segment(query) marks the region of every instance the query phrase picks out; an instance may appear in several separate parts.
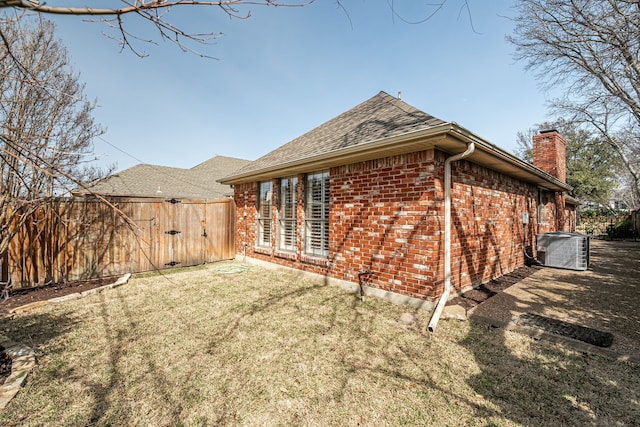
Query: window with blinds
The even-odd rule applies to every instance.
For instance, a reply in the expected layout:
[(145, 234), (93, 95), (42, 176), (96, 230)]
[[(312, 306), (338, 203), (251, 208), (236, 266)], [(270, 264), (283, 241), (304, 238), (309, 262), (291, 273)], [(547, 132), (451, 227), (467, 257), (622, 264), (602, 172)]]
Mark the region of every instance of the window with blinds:
[(270, 247), (272, 238), (271, 216), (272, 200), (272, 181), (259, 182), (259, 191), (257, 203), (258, 203), (257, 209), (258, 225), (257, 246), (266, 247)]
[(296, 216), (297, 194), (298, 181), (297, 177), (280, 178), (278, 220), (278, 249), (288, 251), (296, 251), (297, 233), (297, 220)]
[(305, 218), (305, 253), (318, 256), (328, 257), (329, 251), (329, 192), (330, 184), (328, 171), (312, 173), (307, 175), (305, 191), (306, 195)]

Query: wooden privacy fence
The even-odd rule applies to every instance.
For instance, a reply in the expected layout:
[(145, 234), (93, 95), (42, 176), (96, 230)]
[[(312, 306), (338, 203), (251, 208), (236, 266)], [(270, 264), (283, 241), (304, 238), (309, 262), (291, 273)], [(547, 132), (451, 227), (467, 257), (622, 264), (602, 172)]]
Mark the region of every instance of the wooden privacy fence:
[(39, 209), (12, 241), (8, 256), (4, 260), (2, 281), (6, 281), (10, 275), (13, 289), (51, 282), (56, 283), (170, 268), (177, 266), (189, 266), (233, 258), (235, 254), (235, 210), (232, 198), (212, 201), (196, 200), (117, 198), (110, 200), (126, 217), (104, 203), (92, 200), (58, 199)]

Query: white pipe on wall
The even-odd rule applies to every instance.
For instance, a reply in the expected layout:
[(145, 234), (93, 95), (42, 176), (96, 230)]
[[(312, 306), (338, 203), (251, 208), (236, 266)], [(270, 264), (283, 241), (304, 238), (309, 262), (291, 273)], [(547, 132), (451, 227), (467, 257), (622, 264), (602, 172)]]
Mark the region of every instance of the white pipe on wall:
[(434, 332), (440, 317), (451, 291), (451, 163), (462, 159), (472, 154), (475, 150), (475, 142), (470, 142), (465, 152), (446, 158), (444, 166), (444, 289), (434, 311), (428, 327), (428, 332)]

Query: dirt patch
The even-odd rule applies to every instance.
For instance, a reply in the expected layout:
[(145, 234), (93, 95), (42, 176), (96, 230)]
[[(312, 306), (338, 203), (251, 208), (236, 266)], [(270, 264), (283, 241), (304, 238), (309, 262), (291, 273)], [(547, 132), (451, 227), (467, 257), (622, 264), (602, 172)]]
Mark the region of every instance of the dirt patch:
[(116, 279), (115, 277), (111, 277), (82, 281), (78, 281), (59, 284), (54, 284), (46, 286), (18, 289), (10, 292), (8, 299), (0, 301), (0, 316), (8, 314), (10, 310), (30, 303), (42, 301), (88, 290), (113, 283)]
[(517, 269), (510, 273), (490, 281), (478, 287), (448, 301), (446, 305), (459, 305), (468, 310), (476, 306), (529, 276), (540, 270), (543, 267), (530, 266), (526, 266)]

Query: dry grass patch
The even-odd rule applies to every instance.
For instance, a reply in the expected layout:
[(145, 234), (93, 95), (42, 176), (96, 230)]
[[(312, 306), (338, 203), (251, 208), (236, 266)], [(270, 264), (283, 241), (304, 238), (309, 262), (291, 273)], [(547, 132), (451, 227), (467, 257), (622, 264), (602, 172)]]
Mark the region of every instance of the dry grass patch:
[(418, 313), (417, 323), (407, 326), (397, 320), (409, 309), (371, 298), (363, 302), (341, 289), (302, 280), (287, 274), (231, 262), (172, 272), (167, 276), (149, 275), (136, 277), (126, 286), (62, 305), (47, 307), (8, 321), (1, 331), (35, 348), (40, 365), (26, 387), (0, 416), (0, 422), (25, 425), (130, 425), (153, 426), (192, 425), (399, 425), (632, 425), (640, 416), (640, 375), (639, 366), (586, 357), (527, 337), (471, 323), (441, 322), (435, 338), (426, 334), (427, 313)]

